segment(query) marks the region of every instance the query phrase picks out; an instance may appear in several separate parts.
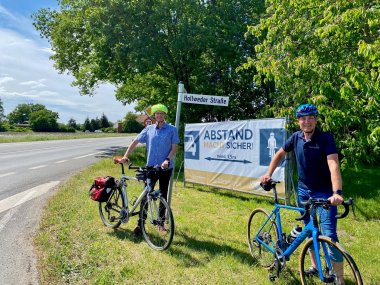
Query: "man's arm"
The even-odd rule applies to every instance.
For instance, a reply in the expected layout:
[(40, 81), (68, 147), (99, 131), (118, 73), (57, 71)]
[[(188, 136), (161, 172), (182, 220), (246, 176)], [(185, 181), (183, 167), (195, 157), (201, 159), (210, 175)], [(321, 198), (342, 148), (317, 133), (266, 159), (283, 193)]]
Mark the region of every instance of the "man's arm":
[[(167, 157), (170, 160), (173, 158), (176, 153), (177, 144), (176, 146), (176, 144), (172, 144), (171, 147), (171, 149)], [(169, 167), (169, 163), (170, 161), (166, 160), (162, 163), (161, 167), (164, 169), (168, 168)]]
[[(340, 171), (339, 163), (338, 154), (331, 154), (327, 156), (327, 161), (328, 165), (331, 175), (331, 179), (333, 191), (342, 190), (342, 179)], [(333, 194), (329, 199), (331, 203), (335, 205), (340, 204), (344, 201), (343, 197), (342, 196), (337, 194)]]
[(275, 154), (271, 161), (267, 171), (265, 175), (260, 178), (261, 182), (263, 183), (267, 183), (271, 178), (271, 177), (278, 165), (281, 161), (286, 155), (286, 153), (282, 147), (275, 153)]
[(136, 137), (128, 147), (121, 161), (122, 162), (127, 162), (129, 160), (129, 156), (133, 151), (135, 149), (139, 142), (137, 139)]

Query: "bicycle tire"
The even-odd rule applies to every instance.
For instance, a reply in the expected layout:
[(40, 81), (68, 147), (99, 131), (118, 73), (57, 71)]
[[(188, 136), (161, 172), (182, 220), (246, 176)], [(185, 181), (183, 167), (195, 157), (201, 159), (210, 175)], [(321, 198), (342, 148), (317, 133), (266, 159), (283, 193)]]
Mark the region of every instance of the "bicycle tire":
[[(272, 267), (274, 260), (274, 254), (271, 252), (261, 244), (256, 241), (257, 234), (259, 234), (262, 240), (266, 241), (266, 243), (270, 243), (274, 249), (278, 239), (278, 235), (277, 224), (273, 218), (268, 221), (268, 222), (259, 233), (260, 228), (263, 226), (265, 221), (269, 218), (270, 214), (266, 210), (261, 208), (256, 208), (258, 209), (253, 210), (249, 218), (247, 232), (248, 243), (250, 250), (251, 254), (256, 261), (262, 266), (266, 268)], [(275, 240), (272, 240), (274, 236)]]
[[(149, 246), (156, 250), (164, 250), (168, 248), (172, 242), (174, 234), (174, 220), (172, 212), (166, 200), (162, 197), (146, 199), (140, 210), (140, 226), (142, 230), (143, 236)], [(160, 205), (161, 207), (161, 213), (166, 213), (162, 219), (160, 213)]]
[[(324, 270), (323, 276), (334, 280), (330, 280), (324, 281), (320, 280), (319, 275), (313, 276), (307, 276), (304, 271), (311, 266), (311, 258), (309, 253), (309, 249), (313, 247), (313, 238), (309, 239), (305, 244), (302, 250), (300, 257), (300, 275), (301, 281), (303, 285), (308, 284), (341, 284), (340, 281), (333, 277), (334, 276), (342, 275), (345, 284), (356, 284), (361, 285), (363, 284), (360, 272), (358, 269), (356, 264), (353, 259), (347, 251), (338, 243), (333, 241), (330, 237), (320, 236), (317, 239), (320, 249), (318, 254), (319, 254), (321, 260), (321, 264)], [(333, 247), (342, 254), (344, 260), (342, 273), (334, 272), (332, 268), (329, 268), (327, 261), (329, 253), (328, 254), (327, 246)], [(334, 273), (334, 275), (330, 274)]]
[(115, 228), (119, 227), (121, 223), (120, 212), (123, 207), (125, 207), (125, 204), (123, 199), (122, 192), (121, 188), (117, 187), (118, 188), (113, 189), (111, 194), (107, 201), (105, 202), (99, 202), (99, 213), (102, 221), (104, 225), (111, 228)]

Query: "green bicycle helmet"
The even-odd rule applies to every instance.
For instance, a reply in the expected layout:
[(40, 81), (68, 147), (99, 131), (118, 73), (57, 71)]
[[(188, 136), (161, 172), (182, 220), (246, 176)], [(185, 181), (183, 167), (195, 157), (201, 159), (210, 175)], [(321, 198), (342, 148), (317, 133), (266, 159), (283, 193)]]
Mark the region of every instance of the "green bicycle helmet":
[(296, 110), (295, 114), (297, 118), (305, 116), (316, 116), (318, 115), (318, 111), (316, 107), (312, 104), (301, 104)]
[(151, 108), (151, 112), (153, 115), (157, 112), (165, 112), (163, 113), (168, 114), (168, 109), (165, 105), (161, 104), (155, 104), (157, 105), (153, 105)]

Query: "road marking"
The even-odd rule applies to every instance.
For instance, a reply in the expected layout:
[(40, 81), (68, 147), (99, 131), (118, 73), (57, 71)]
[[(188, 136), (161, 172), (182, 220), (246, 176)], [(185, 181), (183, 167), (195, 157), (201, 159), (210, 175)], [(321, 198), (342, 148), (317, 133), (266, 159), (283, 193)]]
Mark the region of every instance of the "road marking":
[(0, 213), (15, 207), (25, 202), (42, 195), (47, 192), (54, 187), (58, 185), (60, 181), (52, 181), (32, 188), (19, 193), (9, 197), (0, 201)]
[(62, 163), (68, 161), (66, 160), (63, 160), (55, 162), (57, 164)]
[(37, 166), (29, 168), (27, 169), (33, 170), (46, 167), (48, 165), (40, 165), (38, 166)]
[(15, 174), (17, 173), (15, 172), (8, 172), (10, 173), (0, 174), (0, 178)]
[(73, 158), (74, 159), (79, 159), (84, 158), (90, 156), (94, 156), (95, 155), (104, 153), (104, 151), (100, 151), (100, 152), (93, 153), (77, 157)]

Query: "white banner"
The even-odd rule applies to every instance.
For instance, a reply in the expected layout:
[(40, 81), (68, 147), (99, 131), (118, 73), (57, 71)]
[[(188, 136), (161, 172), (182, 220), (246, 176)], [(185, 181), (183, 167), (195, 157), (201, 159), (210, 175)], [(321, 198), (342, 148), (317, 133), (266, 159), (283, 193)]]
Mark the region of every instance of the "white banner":
[[(265, 195), (272, 194), (262, 190), (259, 185), (259, 177), (265, 174), (267, 170), (272, 157), (275, 153), (284, 143), (286, 138), (285, 123), (285, 118), (272, 119), (225, 122), (188, 124), (185, 127), (185, 135), (184, 139), (185, 149), (185, 182), (189, 182), (240, 191)], [(285, 159), (276, 170), (272, 177), (277, 180), (284, 181), (285, 175)], [(284, 197), (285, 182), (277, 186), (280, 197)]]

